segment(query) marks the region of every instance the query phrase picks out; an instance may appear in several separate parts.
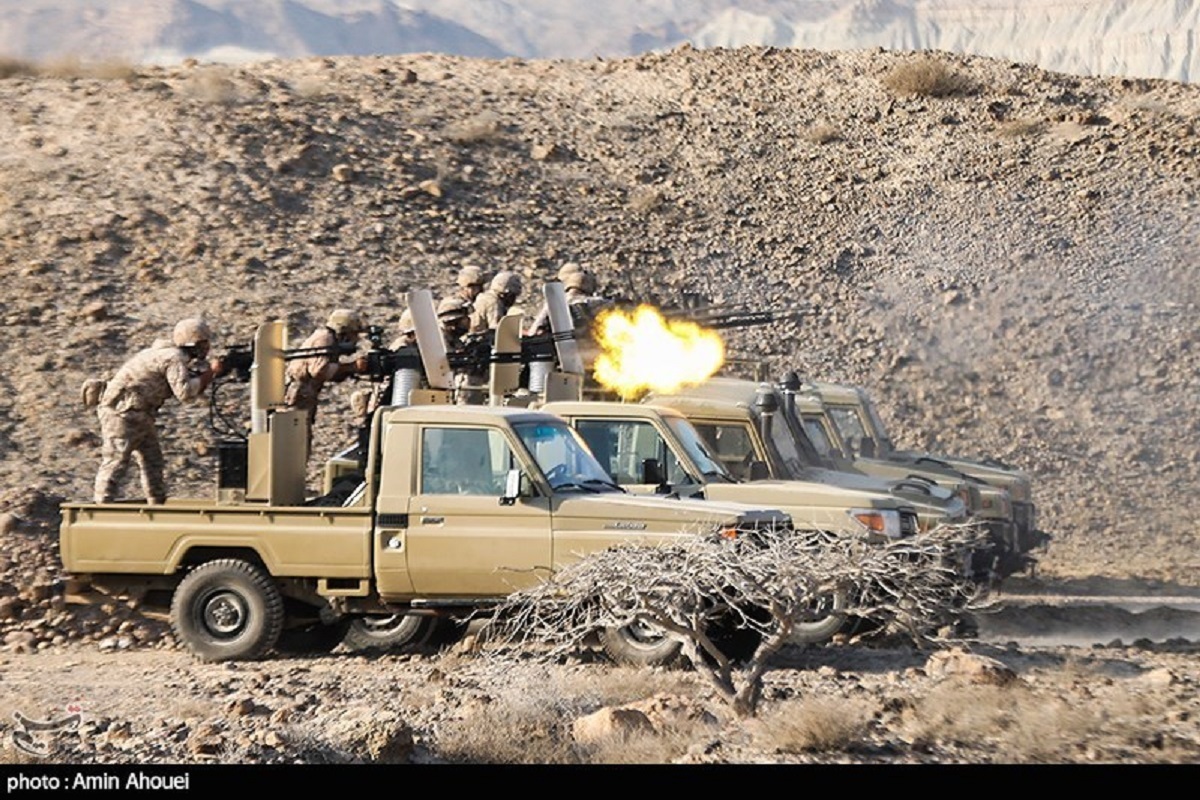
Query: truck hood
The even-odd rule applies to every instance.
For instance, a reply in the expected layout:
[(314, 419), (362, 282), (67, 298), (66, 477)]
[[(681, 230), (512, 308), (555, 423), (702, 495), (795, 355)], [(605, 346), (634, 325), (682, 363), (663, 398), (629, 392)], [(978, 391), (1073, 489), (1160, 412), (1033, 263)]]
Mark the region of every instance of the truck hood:
[(789, 506), (823, 507), (844, 510), (850, 508), (897, 508), (908, 504), (889, 493), (839, 485), (824, 482), (806, 481), (763, 480), (743, 483), (708, 483), (704, 489), (706, 496), (715, 501), (730, 501), (781, 508), (787, 512)]
[(819, 482), (828, 483), (838, 486), (891, 495), (900, 499), (914, 508), (925, 524), (937, 519), (952, 523), (963, 522), (969, 513), (963, 500), (944, 489), (933, 487), (936, 494), (926, 494), (922, 491), (912, 491), (895, 488), (890, 480), (830, 470), (812, 468), (806, 471), (806, 477)]
[(696, 524), (716, 526), (733, 526), (739, 524), (782, 524), (790, 522), (790, 516), (776, 508), (741, 503), (616, 493), (559, 496), (553, 514), (558, 519), (590, 520), (607, 524), (631, 523), (635, 525), (644, 523), (653, 527), (665, 525), (687, 526)]

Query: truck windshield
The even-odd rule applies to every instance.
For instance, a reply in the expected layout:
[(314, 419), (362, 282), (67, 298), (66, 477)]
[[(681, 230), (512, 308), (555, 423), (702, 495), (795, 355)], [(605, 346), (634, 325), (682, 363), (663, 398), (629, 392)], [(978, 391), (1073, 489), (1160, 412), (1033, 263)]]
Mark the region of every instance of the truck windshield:
[(687, 454), (707, 480), (732, 483), (736, 481), (724, 466), (713, 457), (700, 435), (692, 424), (684, 418), (674, 417), (666, 417), (666, 422)]
[(518, 436), (535, 460), (553, 489), (557, 491), (578, 491), (601, 492), (622, 491), (612, 481), (574, 430), (562, 422), (539, 421), (514, 423), (514, 428)]
[(870, 426), (874, 429), (874, 433), (877, 443), (877, 456), (885, 456), (891, 452), (894, 446), (888, 436), (883, 422), (872, 401), (860, 389), (859, 396), (863, 408), (866, 412)]

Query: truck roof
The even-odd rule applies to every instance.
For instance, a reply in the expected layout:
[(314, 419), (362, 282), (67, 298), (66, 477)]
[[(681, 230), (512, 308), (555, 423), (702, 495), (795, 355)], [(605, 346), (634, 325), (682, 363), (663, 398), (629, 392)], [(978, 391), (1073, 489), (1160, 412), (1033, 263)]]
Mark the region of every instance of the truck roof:
[(691, 386), (677, 393), (667, 394), (651, 394), (646, 399), (646, 403), (660, 403), (664, 405), (673, 405), (677, 399), (692, 402), (700, 400), (716, 401), (727, 404), (731, 403), (752, 404), (760, 389), (773, 389), (772, 384), (740, 379), (715, 377), (695, 386)]
[(684, 417), (681, 413), (669, 406), (647, 403), (641, 404), (598, 401), (557, 401), (540, 406), (542, 410), (558, 415), (578, 416), (583, 415), (608, 416), (619, 416), (623, 418), (638, 418), (651, 419), (657, 416)]
[(532, 421), (560, 421), (556, 416), (546, 412), (519, 407), (467, 405), (418, 405), (416, 406), (388, 406), (380, 409), (384, 422), (425, 422), (471, 424), (484, 424), (493, 423), (500, 418), (510, 423), (527, 420)]
[(858, 388), (850, 385), (821, 381), (804, 381), (802, 388), (815, 392), (823, 399), (839, 400), (857, 403), (858, 399)]

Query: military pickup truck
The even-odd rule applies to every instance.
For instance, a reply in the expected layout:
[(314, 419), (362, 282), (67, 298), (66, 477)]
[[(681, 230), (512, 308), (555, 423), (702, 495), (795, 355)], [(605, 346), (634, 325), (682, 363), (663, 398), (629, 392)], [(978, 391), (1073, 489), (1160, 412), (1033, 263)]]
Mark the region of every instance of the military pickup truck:
[(1037, 527), (1037, 509), (1033, 497), (1031, 477), (1027, 472), (993, 458), (976, 459), (896, 449), (879, 413), (866, 391), (858, 387), (830, 382), (804, 381), (801, 388), (818, 396), (827, 409), (846, 447), (855, 453), (871, 454), (877, 460), (884, 460), (902, 465), (943, 467), (957, 470), (986, 484), (1007, 490), (1011, 501), (1016, 529), (1016, 556), (1009, 569), (1015, 572), (1035, 565), (1034, 551), (1045, 546), (1052, 537)]
[[(469, 406), (385, 406), (374, 410), (359, 473), (339, 464), (336, 497), (308, 497), (305, 484), (306, 413), (278, 407), (282, 384), (281, 334), (258, 337), (258, 360), (252, 414), (257, 422), (244, 449), (222, 448), (215, 498), (172, 498), (160, 506), (128, 501), (62, 504), (60, 547), (71, 602), (133, 597), (167, 616), (178, 639), (203, 661), (255, 659), (273, 650), (333, 649), (350, 621), (463, 615), (485, 609), (585, 554), (621, 542), (657, 543), (711, 529), (729, 536), (764, 527), (791, 526), (786, 514), (736, 504), (635, 496), (617, 487), (565, 421), (531, 409)], [(604, 650), (617, 661), (657, 665), (675, 660), (680, 642), (629, 626), (598, 632)]]
[[(779, 508), (790, 516), (795, 527), (865, 537), (868, 541), (883, 542), (915, 534), (919, 528), (916, 510), (908, 503), (892, 494), (802, 480), (775, 480), (737, 481), (709, 451), (704, 441), (684, 415), (673, 409), (654, 405), (607, 402), (551, 402), (540, 409), (565, 419), (581, 436), (613, 481), (634, 493), (728, 501)], [(807, 619), (796, 625), (792, 640), (796, 645), (828, 641), (841, 630), (846, 619), (838, 610), (845, 607), (845, 598), (830, 597), (815, 605)]]
[(1026, 557), (1021, 553), (1011, 498), (1006, 490), (955, 470), (948, 465), (923, 464), (909, 464), (872, 458), (848, 456), (846, 446), (827, 408), (817, 394), (801, 391), (787, 391), (783, 392), (786, 412), (792, 415), (803, 428), (825, 466), (833, 469), (857, 472), (885, 478), (910, 478), (931, 480), (945, 486), (969, 485), (970, 511), (986, 525), (993, 544), (993, 561), (991, 569), (997, 582), (1026, 567)]

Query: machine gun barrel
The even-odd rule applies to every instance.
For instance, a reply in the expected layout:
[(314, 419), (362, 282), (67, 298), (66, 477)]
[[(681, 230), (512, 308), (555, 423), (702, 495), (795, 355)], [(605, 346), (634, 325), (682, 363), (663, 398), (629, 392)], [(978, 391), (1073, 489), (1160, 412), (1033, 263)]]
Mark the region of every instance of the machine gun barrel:
[(684, 311), (669, 310), (664, 312), (664, 318), (671, 320), (689, 321), (706, 328), (719, 329), (751, 327), (770, 324), (776, 322), (801, 318), (809, 313), (809, 308), (800, 308), (783, 310), (769, 309), (748, 309), (741, 307), (709, 306), (710, 307)]

